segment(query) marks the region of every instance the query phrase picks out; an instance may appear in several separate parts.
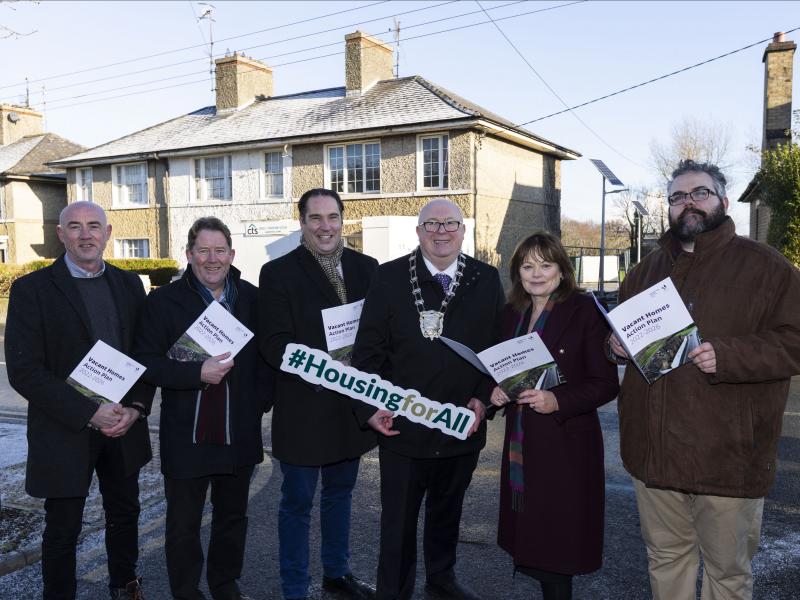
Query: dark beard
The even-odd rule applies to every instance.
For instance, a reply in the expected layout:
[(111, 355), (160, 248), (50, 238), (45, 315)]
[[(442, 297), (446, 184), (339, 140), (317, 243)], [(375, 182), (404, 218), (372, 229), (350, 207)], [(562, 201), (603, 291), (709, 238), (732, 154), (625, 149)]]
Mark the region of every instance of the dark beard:
[[(715, 229), (725, 221), (726, 217), (725, 210), (722, 202), (720, 200), (716, 207), (708, 213), (694, 207), (685, 209), (677, 218), (677, 222), (673, 217), (671, 213), (668, 215), (670, 230), (677, 239), (682, 242), (693, 242), (697, 235)], [(685, 218), (692, 214), (699, 215), (701, 219), (690, 222)]]

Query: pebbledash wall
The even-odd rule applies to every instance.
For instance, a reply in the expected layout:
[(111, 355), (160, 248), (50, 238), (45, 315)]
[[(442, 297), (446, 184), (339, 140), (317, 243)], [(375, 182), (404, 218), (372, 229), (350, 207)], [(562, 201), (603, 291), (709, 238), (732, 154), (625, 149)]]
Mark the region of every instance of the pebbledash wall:
[[(92, 201), (101, 206), (106, 212), (108, 221), (112, 228), (112, 237), (104, 253), (104, 258), (113, 258), (115, 254), (114, 239), (148, 239), (150, 257), (168, 257), (167, 222), (167, 212), (165, 192), (165, 182), (168, 171), (168, 164), (166, 160), (146, 160), (148, 173), (147, 182), (147, 204), (139, 206), (122, 206), (114, 201), (111, 165), (92, 166)], [(68, 202), (73, 202), (78, 199), (75, 181), (76, 169), (67, 169), (67, 186)]]
[[(418, 136), (414, 134), (346, 139), (351, 142), (379, 139), (381, 144), (381, 192), (372, 194), (342, 194), (345, 204), (345, 235), (357, 238), (362, 229), (361, 219), (368, 216), (416, 216), (423, 205), (435, 197), (445, 197), (457, 203), (467, 219), (475, 219), (475, 256), (500, 268), (504, 283), (508, 283), (507, 264), (517, 242), (535, 229), (545, 228), (558, 234), (560, 218), (560, 160), (471, 129), (443, 130), (449, 137), (449, 185), (447, 189), (426, 190), (420, 188), (417, 171)], [(248, 224), (255, 222), (287, 223), (298, 220), (297, 199), (307, 189), (325, 186), (324, 143), (313, 143), (230, 152), (232, 199), (200, 202), (194, 195), (193, 161), (203, 154), (148, 161), (148, 203), (145, 208), (114, 206), (110, 166), (93, 166), (93, 200), (105, 208), (113, 228), (112, 239), (144, 238), (149, 240), (151, 257), (170, 257), (185, 265), (186, 236), (189, 228), (198, 217), (213, 215), (223, 220), (231, 229), (235, 246), (242, 252), (252, 252), (253, 246), (242, 245)], [(283, 196), (266, 197), (263, 179), (263, 155), (270, 151), (281, 151), (283, 155)], [(68, 185), (70, 202), (76, 200), (75, 169), (69, 169)], [(114, 256), (113, 240), (106, 249), (106, 257)]]

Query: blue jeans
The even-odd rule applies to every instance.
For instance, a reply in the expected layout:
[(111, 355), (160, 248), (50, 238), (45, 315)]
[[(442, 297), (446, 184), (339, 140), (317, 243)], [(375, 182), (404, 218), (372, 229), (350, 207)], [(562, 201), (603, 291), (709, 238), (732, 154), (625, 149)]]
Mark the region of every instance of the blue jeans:
[(280, 573), (284, 598), (302, 598), (307, 595), (310, 579), (308, 572), (309, 558), (309, 531), (310, 515), (320, 470), (322, 474), (322, 486), (320, 498), (321, 544), (321, 559), (324, 575), (330, 578), (337, 578), (349, 573), (349, 537), (352, 491), (356, 482), (360, 459), (353, 459), (319, 467), (296, 466), (280, 462), (283, 475), (282, 492), (278, 518)]

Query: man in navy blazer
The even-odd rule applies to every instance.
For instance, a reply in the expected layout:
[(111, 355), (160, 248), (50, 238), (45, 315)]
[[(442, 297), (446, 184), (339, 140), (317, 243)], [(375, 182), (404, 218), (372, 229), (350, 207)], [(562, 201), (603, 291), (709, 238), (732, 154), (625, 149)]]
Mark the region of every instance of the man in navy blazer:
[(26, 490), (29, 495), (45, 499), (45, 527), (42, 544), (43, 599), (73, 599), (76, 595), (76, 544), (81, 530), (84, 505), (94, 471), (99, 479), (106, 519), (105, 539), (112, 599), (142, 599), (141, 580), (135, 573), (138, 557), (139, 469), (152, 458), (146, 418), (152, 402), (153, 388), (138, 381), (119, 404), (98, 404), (66, 383), (66, 379), (98, 339), (129, 355), (137, 315), (146, 295), (139, 277), (103, 262), (102, 255), (112, 230), (101, 207), (90, 202), (74, 202), (61, 212), (57, 233), (66, 251), (54, 264), (20, 278), (11, 288), (5, 337), (7, 369), (10, 385), (29, 402)]
[[(272, 424), (273, 456), (279, 461), (283, 475), (282, 494), (279, 512), (279, 544), (281, 581), (284, 597), (288, 599), (305, 598), (308, 592), (309, 519), (318, 478), (322, 479), (320, 510), (322, 542), (323, 588), (340, 596), (357, 599), (374, 598), (374, 588), (352, 575), (349, 568), (349, 534), (352, 490), (355, 486), (361, 455), (376, 446), (376, 436), (369, 428), (360, 426), (353, 412), (352, 400), (319, 386), (312, 386), (296, 376), (280, 371), (277, 377)], [(262, 266), (259, 285), (259, 344), (262, 355), (274, 368), (279, 369), (286, 344), (292, 342), (327, 351), (322, 310), (364, 299), (377, 263), (375, 259), (343, 247), (342, 232), (343, 203), (335, 191), (319, 188), (304, 192), (298, 203), (302, 236), (301, 245), (288, 254)]]

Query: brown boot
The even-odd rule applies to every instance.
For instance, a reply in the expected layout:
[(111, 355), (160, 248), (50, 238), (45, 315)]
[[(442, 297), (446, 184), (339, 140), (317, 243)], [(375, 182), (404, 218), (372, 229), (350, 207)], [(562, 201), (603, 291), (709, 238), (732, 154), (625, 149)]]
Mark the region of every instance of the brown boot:
[(136, 579), (130, 582), (123, 588), (111, 589), (111, 600), (145, 600), (142, 588), (142, 577), (137, 577)]

